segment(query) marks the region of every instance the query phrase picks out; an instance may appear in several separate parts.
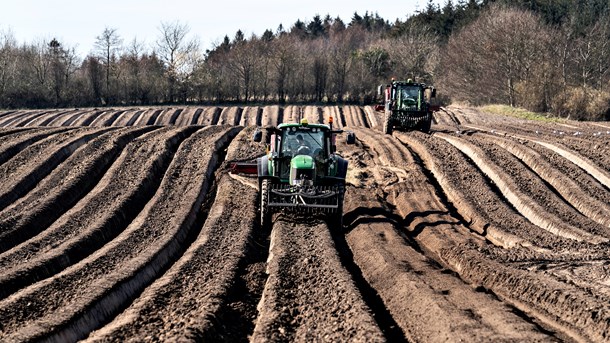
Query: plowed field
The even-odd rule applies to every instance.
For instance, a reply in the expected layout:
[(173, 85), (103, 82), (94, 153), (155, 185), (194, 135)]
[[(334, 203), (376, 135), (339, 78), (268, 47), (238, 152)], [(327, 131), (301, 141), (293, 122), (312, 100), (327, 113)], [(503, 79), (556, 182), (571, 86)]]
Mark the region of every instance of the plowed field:
[[(176, 107), (0, 112), (0, 342), (26, 342), (261, 341), (552, 342), (559, 341), (610, 342), (610, 123), (541, 123), (491, 115), (470, 108), (448, 107), (435, 114), (432, 134), (395, 131), (392, 136), (380, 133), (381, 114), (366, 106), (252, 106), (248, 107)], [(257, 179), (228, 173), (229, 161), (251, 161), (264, 152), (264, 145), (250, 141), (255, 127), (307, 119), (311, 122), (322, 122), (333, 115), (336, 126), (356, 133), (356, 145), (339, 144), (338, 153), (350, 161), (343, 228), (316, 218), (298, 218), (282, 214), (274, 215), (271, 227), (260, 227)]]

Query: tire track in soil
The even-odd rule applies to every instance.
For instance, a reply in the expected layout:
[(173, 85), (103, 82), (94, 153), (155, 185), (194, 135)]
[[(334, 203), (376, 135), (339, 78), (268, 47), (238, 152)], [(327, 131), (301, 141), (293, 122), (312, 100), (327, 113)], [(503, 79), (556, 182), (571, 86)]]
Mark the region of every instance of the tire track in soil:
[[(107, 205), (106, 199), (122, 200), (120, 195), (101, 192), (105, 196), (115, 196), (103, 198), (91, 195), (101, 193), (97, 190), (91, 192), (121, 153), (127, 144), (139, 136), (155, 128), (127, 128), (105, 134), (87, 144), (59, 166), (33, 190), (29, 194), (0, 213), (0, 227), (3, 233), (3, 237), (0, 247), (4, 253), (0, 254), (0, 299), (31, 283), (53, 274), (66, 267), (69, 261), (79, 261), (74, 252), (62, 246), (62, 231), (64, 242), (71, 231), (73, 236), (78, 232), (91, 234), (96, 225), (82, 221), (78, 221), (76, 213), (97, 213), (94, 219), (99, 223), (103, 222), (109, 211), (115, 213), (120, 212), (123, 218), (135, 217), (137, 206), (133, 200), (129, 208), (121, 211), (114, 206)], [(81, 246), (73, 245), (73, 249), (78, 247), (78, 255), (82, 256), (104, 242), (103, 236), (99, 238), (94, 244), (86, 245), (86, 241), (77, 241)], [(105, 237), (110, 237), (121, 225), (121, 219), (115, 218), (113, 228), (103, 228)], [(74, 209), (61, 220), (54, 222), (84, 197), (87, 198), (79, 205), (81, 211)], [(82, 210), (86, 201), (92, 198), (91, 206), (100, 207), (86, 212)], [(147, 193), (139, 188), (130, 195), (135, 200)], [(106, 187), (109, 182), (102, 181), (98, 188)], [(140, 175), (146, 175), (145, 171), (132, 170)], [(38, 234), (54, 223), (48, 231)], [(111, 184), (116, 185), (120, 184), (120, 180), (116, 180)], [(124, 185), (121, 189), (128, 189), (128, 185)]]
[[(244, 341), (254, 328), (253, 320), (256, 316), (256, 300), (260, 298), (264, 277), (264, 265), (267, 249), (260, 258), (261, 249), (258, 242), (265, 242), (269, 237), (258, 227), (256, 206), (258, 194), (257, 190), (238, 181), (228, 174), (226, 165), (217, 171), (214, 191), (208, 195), (207, 205), (200, 212), (196, 226), (202, 229), (182, 257), (160, 278), (150, 286), (123, 312), (110, 323), (88, 337), (87, 342), (112, 342), (139, 341), (144, 337), (154, 337), (162, 341), (196, 340), (223, 341)], [(255, 158), (250, 152), (265, 147), (251, 141), (253, 126), (241, 131), (227, 148), (227, 161)], [(253, 294), (252, 287), (259, 288), (259, 295)]]
[[(543, 265), (549, 263), (549, 259), (542, 259), (537, 263), (542, 266), (539, 271), (528, 268), (518, 270), (519, 264), (507, 264), (501, 260), (494, 260), (494, 249), (472, 241), (465, 244), (455, 244), (455, 237), (464, 235), (451, 231), (439, 231), (434, 226), (427, 231), (423, 231), (415, 238), (422, 247), (435, 254), (438, 262), (458, 273), (462, 279), (487, 292), (491, 292), (504, 301), (515, 306), (522, 315), (536, 318), (536, 322), (551, 329), (561, 340), (570, 339), (581, 341), (598, 341), (606, 339), (610, 328), (610, 324), (607, 300), (601, 300), (593, 293), (578, 287), (571, 282), (562, 281), (548, 274)], [(537, 264), (534, 259), (530, 259), (531, 264)], [(425, 165), (429, 165), (431, 161), (424, 161)]]
[[(363, 186), (350, 189), (346, 197), (346, 208), (345, 221), (348, 226), (346, 240), (354, 260), (367, 282), (381, 298), (386, 307), (409, 341), (417, 342), (452, 341), (513, 341), (518, 340), (555, 341), (543, 329), (514, 314), (511, 306), (507, 306), (494, 297), (475, 290), (443, 268), (423, 251), (427, 248), (414, 240), (427, 229), (462, 232), (452, 241), (457, 245), (468, 239), (461, 236), (468, 230), (460, 226), (460, 220), (451, 216), (450, 212), (436, 196), (436, 189), (427, 181), (424, 173), (408, 162), (409, 169), (403, 171), (410, 177), (399, 182), (391, 182), (385, 188), (389, 195), (382, 190), (378, 177), (372, 178)], [(365, 140), (377, 146), (378, 151), (364, 143), (365, 154), (349, 155), (348, 158), (360, 161), (365, 169), (384, 168), (379, 164), (402, 166), (404, 159), (395, 157), (405, 154), (396, 150), (399, 145), (388, 143), (395, 138), (388, 136), (372, 135), (370, 130)], [(361, 129), (356, 136), (360, 138), (364, 136)], [(393, 150), (392, 156), (380, 156)], [(394, 208), (399, 209), (400, 215), (393, 213)], [(398, 231), (402, 226), (406, 232)], [(385, 198), (393, 203), (386, 203)]]
[(540, 227), (562, 237), (593, 243), (599, 243), (608, 242), (609, 233), (608, 229), (583, 216), (564, 202), (561, 198), (557, 197), (537, 175), (529, 170), (513, 156), (497, 148), (491, 147), (486, 143), (471, 136), (468, 140), (438, 133), (435, 135), (447, 141), (458, 148), (466, 155), (495, 183), (505, 196), (521, 214)]
[(368, 341), (384, 341), (384, 337), (346, 269), (342, 266), (328, 227), (322, 222), (310, 222), (306, 224), (299, 224), (280, 218), (273, 224), (269, 257), (267, 268), (268, 277), (259, 306), (259, 314), (251, 341)]
[(0, 210), (5, 208), (28, 192), (42, 179), (80, 147), (100, 135), (112, 129), (78, 129), (76, 130), (70, 130), (52, 135), (48, 138), (42, 140), (27, 147), (0, 166)]
[(161, 273), (165, 271), (185, 249), (184, 244), (192, 228), (197, 213), (209, 189), (212, 175), (218, 161), (218, 154), (240, 128), (211, 127), (199, 131), (181, 144), (155, 195), (129, 227), (109, 244), (60, 274), (31, 286), (0, 302), (0, 316), (4, 319), (0, 339), (11, 341), (43, 339), (50, 341), (72, 341), (84, 337), (92, 330), (115, 315)]
[(496, 144), (509, 152), (519, 159), (556, 190), (559, 195), (572, 206), (584, 215), (602, 225), (610, 227), (610, 195), (598, 189), (596, 193), (603, 197), (604, 193), (608, 197), (601, 200), (596, 199), (592, 192), (587, 192), (583, 190), (591, 190), (591, 187), (585, 183), (578, 182), (578, 170), (569, 175), (561, 172), (557, 165), (553, 165), (547, 158), (537, 151), (528, 147), (523, 144), (518, 144), (507, 139), (484, 134), (483, 136), (475, 135)]

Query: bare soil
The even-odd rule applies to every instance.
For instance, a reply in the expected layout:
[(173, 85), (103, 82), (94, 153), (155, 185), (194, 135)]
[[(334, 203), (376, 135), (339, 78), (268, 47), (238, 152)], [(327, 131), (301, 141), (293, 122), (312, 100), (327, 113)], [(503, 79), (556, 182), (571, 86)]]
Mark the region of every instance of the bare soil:
[[(409, 131), (385, 135), (380, 132), (381, 114), (369, 106), (275, 106), (122, 108), (0, 111), (0, 326), (0, 342), (89, 340), (97, 342), (218, 341), (393, 341), (426, 342), (553, 341), (610, 342), (610, 123), (542, 123), (488, 114), (473, 108), (452, 106), (435, 113), (431, 134)], [(346, 145), (344, 137), (338, 137), (338, 152), (349, 161), (343, 227), (332, 226), (321, 218), (277, 214), (269, 228), (259, 224), (258, 179), (228, 173), (231, 161), (252, 162), (264, 153), (266, 144), (251, 141), (255, 128), (308, 119), (309, 123), (326, 122), (333, 116), (333, 127), (356, 132), (356, 145)]]

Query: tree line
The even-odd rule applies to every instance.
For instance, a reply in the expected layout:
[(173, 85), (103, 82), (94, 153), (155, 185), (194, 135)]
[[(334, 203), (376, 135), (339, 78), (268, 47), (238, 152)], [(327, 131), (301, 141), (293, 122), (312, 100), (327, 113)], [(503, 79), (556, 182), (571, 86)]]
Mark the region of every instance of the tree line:
[(150, 45), (137, 40), (125, 41), (117, 28), (106, 28), (96, 39), (95, 49), (84, 58), (79, 58), (74, 49), (55, 39), (18, 44), (10, 31), (0, 31), (0, 108), (27, 108), (216, 103), (371, 103), (376, 101), (376, 86), (394, 78), (405, 79), (410, 78), (436, 86), (443, 101), (467, 102), (473, 104), (501, 103), (578, 119), (610, 119), (610, 59), (610, 6), (606, 0), (553, 1), (539, 0), (461, 0), (456, 3), (450, 0), (439, 6), (430, 0), (422, 10), (406, 18), (391, 23), (375, 13), (354, 14), (348, 23), (337, 17), (315, 15), (310, 21), (297, 20), (289, 29), (280, 25), (275, 31), (267, 30), (262, 34), (245, 37), (241, 29), (231, 38), (227, 36), (212, 48), (204, 51), (197, 40), (192, 39), (188, 25), (180, 22), (161, 23), (156, 41)]

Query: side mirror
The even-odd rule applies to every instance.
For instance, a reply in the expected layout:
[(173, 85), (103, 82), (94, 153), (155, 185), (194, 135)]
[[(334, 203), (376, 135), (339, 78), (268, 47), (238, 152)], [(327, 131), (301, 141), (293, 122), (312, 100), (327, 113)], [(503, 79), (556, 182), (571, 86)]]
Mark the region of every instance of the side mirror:
[(435, 98), (436, 96), (436, 90), (434, 87), (431, 91), (431, 98)]
[(380, 96), (383, 94), (383, 85), (379, 85), (377, 89), (377, 95)]
[(260, 129), (256, 129), (256, 130), (253, 135), (253, 141), (259, 143), (262, 141), (262, 131)]
[(355, 144), (356, 138), (356, 136), (354, 132), (349, 132), (347, 133), (346, 142), (347, 144), (352, 145), (350, 144)]

